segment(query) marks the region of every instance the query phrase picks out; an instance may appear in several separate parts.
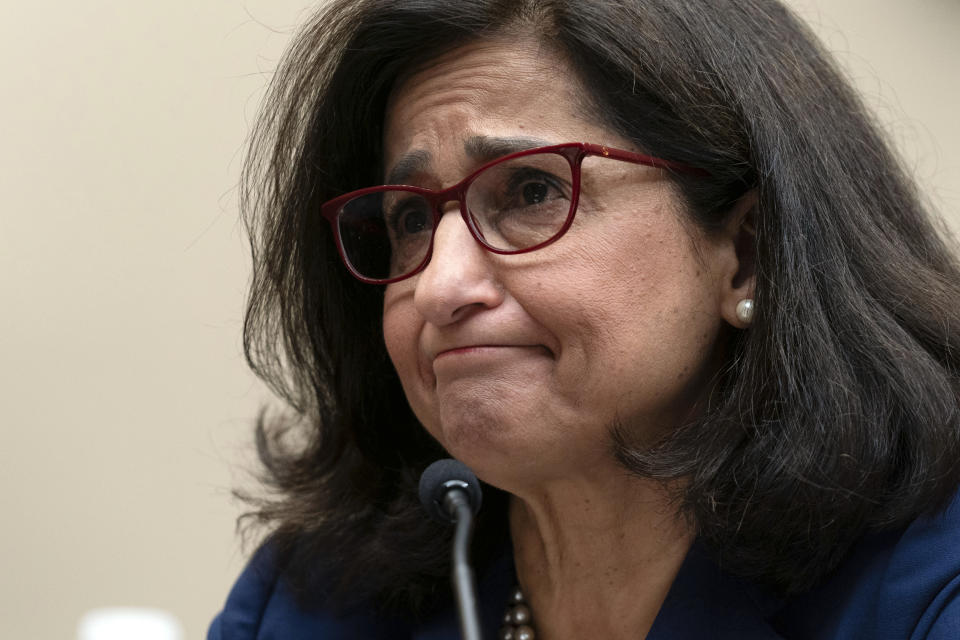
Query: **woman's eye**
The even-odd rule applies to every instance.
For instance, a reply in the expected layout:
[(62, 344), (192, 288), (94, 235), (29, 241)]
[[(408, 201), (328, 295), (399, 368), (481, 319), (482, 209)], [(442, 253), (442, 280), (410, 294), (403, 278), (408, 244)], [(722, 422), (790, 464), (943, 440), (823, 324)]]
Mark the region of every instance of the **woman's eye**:
[(532, 170), (528, 170), (514, 174), (505, 186), (503, 205), (507, 207), (526, 207), (540, 205), (551, 200), (566, 197), (560, 180), (543, 172)]
[(549, 186), (542, 182), (529, 182), (522, 186), (523, 203), (530, 205), (539, 204), (543, 202), (548, 198), (549, 192)]
[(404, 233), (411, 234), (418, 233), (424, 230), (427, 226), (427, 222), (425, 212), (421, 210), (411, 210), (402, 216), (401, 229)]
[(429, 212), (423, 202), (418, 197), (404, 202), (399, 203), (391, 208), (387, 216), (389, 227), (399, 236), (416, 234), (428, 229), (430, 225)]

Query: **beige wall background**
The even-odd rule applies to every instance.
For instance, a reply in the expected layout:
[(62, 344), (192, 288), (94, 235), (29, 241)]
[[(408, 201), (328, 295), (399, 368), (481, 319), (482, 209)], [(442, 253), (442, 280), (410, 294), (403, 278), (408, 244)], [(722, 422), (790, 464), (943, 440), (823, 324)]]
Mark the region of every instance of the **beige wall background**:
[[(0, 421), (0, 638), (73, 639), (77, 620), (87, 609), (109, 605), (153, 606), (172, 611), (184, 624), (187, 638), (201, 638), (245, 560), (232, 528), (240, 509), (228, 491), (247, 477), (251, 417), (268, 395), (245, 369), (240, 344), (243, 299), (249, 270), (245, 242), (237, 217), (235, 185), (248, 128), (276, 58), (310, 4), (305, 0), (175, 0), (159, 3), (83, 0), (50, 4), (1, 1), (0, 39)], [(944, 215), (960, 231), (960, 70), (960, 0), (791, 0), (846, 65)]]

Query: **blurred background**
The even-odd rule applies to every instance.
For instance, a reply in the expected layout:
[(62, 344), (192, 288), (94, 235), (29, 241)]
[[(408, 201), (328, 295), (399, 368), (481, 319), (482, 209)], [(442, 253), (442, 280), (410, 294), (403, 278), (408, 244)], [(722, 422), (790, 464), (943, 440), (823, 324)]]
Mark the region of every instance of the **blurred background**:
[[(73, 639), (83, 613), (103, 606), (142, 606), (167, 610), (181, 621), (187, 638), (201, 638), (246, 559), (233, 527), (242, 507), (230, 497), (231, 488), (250, 484), (252, 417), (270, 396), (244, 367), (240, 335), (249, 264), (246, 242), (237, 214), (236, 187), (246, 138), (270, 74), (293, 31), (315, 5), (304, 0), (174, 0), (158, 3), (94, 0), (32, 4), (0, 0), (0, 79), (0, 420), (0, 514), (0, 638)], [(841, 60), (887, 129), (925, 190), (955, 231), (960, 231), (960, 0), (790, 0)]]

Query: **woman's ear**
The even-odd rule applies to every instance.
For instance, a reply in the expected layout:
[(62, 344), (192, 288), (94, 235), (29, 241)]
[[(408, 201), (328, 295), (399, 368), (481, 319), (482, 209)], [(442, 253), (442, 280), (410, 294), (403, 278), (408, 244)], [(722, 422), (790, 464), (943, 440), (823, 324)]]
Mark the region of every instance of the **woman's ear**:
[(754, 299), (756, 276), (756, 222), (758, 197), (756, 190), (750, 190), (736, 202), (724, 227), (722, 240), (727, 246), (733, 257), (721, 283), (721, 315), (731, 325), (741, 329), (749, 327), (752, 321), (755, 306)]

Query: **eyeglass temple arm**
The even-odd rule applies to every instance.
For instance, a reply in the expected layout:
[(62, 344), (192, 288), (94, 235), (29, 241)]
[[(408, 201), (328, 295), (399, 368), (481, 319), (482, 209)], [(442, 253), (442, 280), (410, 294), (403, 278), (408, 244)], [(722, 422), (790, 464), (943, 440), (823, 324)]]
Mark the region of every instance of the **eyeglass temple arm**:
[(609, 147), (591, 143), (583, 143), (584, 148), (588, 154), (620, 160), (673, 171), (706, 177), (711, 174), (706, 170), (688, 165), (652, 156)]

